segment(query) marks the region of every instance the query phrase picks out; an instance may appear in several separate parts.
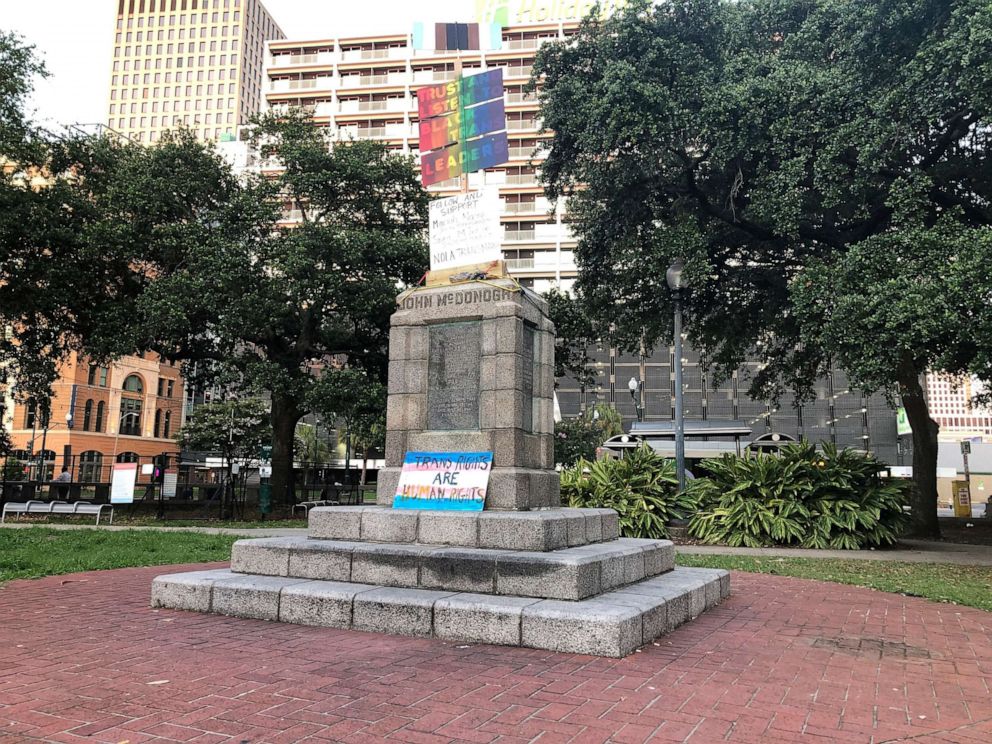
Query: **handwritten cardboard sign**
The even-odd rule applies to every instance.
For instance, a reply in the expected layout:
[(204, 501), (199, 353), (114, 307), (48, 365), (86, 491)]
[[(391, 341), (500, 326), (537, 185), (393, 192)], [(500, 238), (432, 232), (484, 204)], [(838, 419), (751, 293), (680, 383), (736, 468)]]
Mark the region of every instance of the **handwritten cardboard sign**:
[(493, 460), (493, 452), (469, 453), (407, 452), (393, 504), (393, 509), (427, 510), (483, 511)]
[(435, 201), (430, 204), (430, 251), (432, 271), (466, 266), (500, 260), (502, 256), (502, 227), (500, 221), (500, 206), (498, 189), (487, 189)]

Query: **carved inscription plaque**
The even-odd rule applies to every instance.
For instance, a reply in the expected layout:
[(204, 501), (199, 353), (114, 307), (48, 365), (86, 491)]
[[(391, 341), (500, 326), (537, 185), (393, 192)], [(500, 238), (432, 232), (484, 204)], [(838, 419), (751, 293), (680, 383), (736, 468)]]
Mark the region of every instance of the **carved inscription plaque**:
[(524, 325), (521, 391), (523, 399), (522, 421), (525, 431), (534, 432), (534, 403), (535, 363), (538, 358), (536, 347), (537, 334), (532, 326)]
[(436, 325), (430, 326), (430, 354), (428, 368), (428, 430), (437, 431), (478, 430), (480, 423), (481, 321), (471, 321)]

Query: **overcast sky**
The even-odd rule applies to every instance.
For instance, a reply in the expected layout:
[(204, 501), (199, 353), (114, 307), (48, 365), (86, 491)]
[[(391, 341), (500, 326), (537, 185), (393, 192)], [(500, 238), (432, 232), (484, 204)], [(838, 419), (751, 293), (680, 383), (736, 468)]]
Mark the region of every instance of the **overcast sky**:
[[(37, 83), (33, 104), (39, 121), (51, 124), (68, 123), (96, 123), (105, 121), (117, 0), (0, 0), (0, 31), (16, 31), (36, 46), (52, 77)], [(471, 20), (474, 13), (474, 0), (315, 0), (262, 0), (289, 38), (304, 39), (333, 36), (406, 32), (415, 20)]]

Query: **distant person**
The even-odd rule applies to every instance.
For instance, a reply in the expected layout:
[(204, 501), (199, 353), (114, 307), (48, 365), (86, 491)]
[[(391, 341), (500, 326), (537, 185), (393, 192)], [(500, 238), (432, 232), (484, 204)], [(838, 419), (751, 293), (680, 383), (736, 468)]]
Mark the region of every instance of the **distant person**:
[(70, 490), (69, 485), (73, 479), (68, 468), (63, 468), (61, 472), (53, 481), (53, 483), (66, 485), (59, 485), (58, 490), (58, 496), (60, 500), (67, 500)]

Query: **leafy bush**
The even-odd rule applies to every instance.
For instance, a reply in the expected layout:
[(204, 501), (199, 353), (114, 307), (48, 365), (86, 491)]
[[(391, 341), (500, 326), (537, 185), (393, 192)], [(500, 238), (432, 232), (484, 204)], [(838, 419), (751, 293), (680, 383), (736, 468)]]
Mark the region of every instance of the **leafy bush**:
[(702, 463), (710, 477), (695, 480), (687, 489), (701, 502), (701, 509), (691, 520), (689, 530), (691, 535), (706, 542), (738, 546), (759, 547), (773, 545), (854, 550), (893, 544), (909, 521), (903, 509), (908, 485), (901, 481), (880, 478), (879, 472), (884, 468), (876, 458), (851, 450), (839, 450), (833, 445), (824, 445), (821, 453), (807, 442), (784, 447), (779, 455), (725, 456)]
[(600, 404), (584, 412), (581, 416), (564, 420), (556, 424), (554, 441), (555, 445), (555, 463), (567, 467), (573, 465), (581, 459), (592, 460), (596, 459), (596, 450), (608, 439), (622, 433), (622, 421), (619, 413), (609, 406)]
[(0, 480), (12, 482), (21, 481), (26, 479), (23, 464), (13, 460), (7, 460), (4, 463), (0, 476)]
[(623, 459), (609, 458), (594, 462), (580, 460), (572, 467), (562, 471), (562, 500), (567, 506), (581, 508), (608, 508), (616, 510), (619, 515), (621, 534), (626, 537), (657, 539), (667, 537), (667, 523), (673, 519), (685, 519), (693, 514), (698, 504), (697, 498), (688, 493), (678, 494), (678, 484), (674, 462), (655, 453), (648, 445), (629, 451)]

